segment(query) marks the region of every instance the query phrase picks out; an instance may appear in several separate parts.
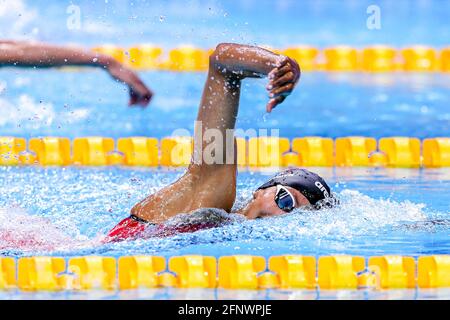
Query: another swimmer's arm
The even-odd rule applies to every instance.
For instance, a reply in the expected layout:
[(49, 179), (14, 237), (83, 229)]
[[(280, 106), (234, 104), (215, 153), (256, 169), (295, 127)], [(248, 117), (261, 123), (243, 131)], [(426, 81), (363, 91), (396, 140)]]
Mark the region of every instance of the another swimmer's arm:
[(100, 67), (104, 69), (115, 79), (128, 85), (130, 90), (130, 99), (129, 104), (139, 104), (143, 106), (148, 104), (153, 94), (137, 75), (137, 74), (122, 64), (111, 57), (101, 54), (92, 52), (78, 48), (74, 48), (57, 46), (40, 43), (5, 41), (0, 42), (0, 66), (12, 66), (42, 68), (68, 66), (85, 66)]

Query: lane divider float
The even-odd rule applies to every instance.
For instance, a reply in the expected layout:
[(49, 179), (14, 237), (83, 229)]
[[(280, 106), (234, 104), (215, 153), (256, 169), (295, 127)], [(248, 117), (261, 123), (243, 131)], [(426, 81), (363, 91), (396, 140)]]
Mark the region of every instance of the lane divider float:
[[(294, 166), (315, 167), (360, 167), (429, 168), (450, 167), (450, 137), (427, 138), (423, 140), (411, 137), (385, 137), (378, 140), (368, 137), (340, 137), (335, 139), (320, 137), (304, 137), (291, 139), (280, 137), (255, 137), (247, 138), (237, 137), (237, 163), (241, 169), (247, 169)], [(71, 139), (60, 137), (50, 137), (32, 138), (27, 142), (24, 138), (14, 137), (0, 137), (0, 165), (24, 165), (61, 166), (73, 165), (84, 166), (99, 166), (114, 165), (156, 167), (184, 167), (190, 163), (194, 147), (193, 138), (189, 136), (174, 136), (159, 139), (148, 137), (128, 137), (115, 140), (107, 137), (86, 137)]]
[(441, 255), (419, 256), (417, 260), (413, 257), (397, 255), (377, 256), (366, 258), (359, 256), (342, 255), (320, 256), (317, 260), (314, 256), (291, 255), (272, 256), (267, 260), (262, 256), (242, 255), (223, 256), (218, 258), (198, 255), (173, 256), (167, 259), (159, 256), (124, 256), (119, 258), (96, 256), (75, 257), (67, 259), (59, 257), (27, 257), (16, 259), (0, 256), (0, 290), (18, 289), (28, 291), (87, 290), (95, 289), (110, 290), (126, 290), (130, 289), (171, 287), (180, 288), (211, 288), (256, 290), (261, 289), (345, 289), (349, 290), (366, 289), (417, 289), (450, 287), (450, 255)]
[[(402, 48), (396, 48), (385, 45), (375, 45), (359, 48), (343, 45), (331, 46), (322, 49), (306, 45), (301, 45), (280, 49), (266, 47), (274, 51), (291, 57), (297, 60), (304, 71), (375, 72), (392, 72), (397, 71), (420, 72), (450, 72), (450, 47), (439, 49), (423, 45), (413, 45)], [(106, 44), (92, 48), (93, 51), (111, 56), (120, 62), (139, 70), (161, 70), (195, 72), (207, 70), (210, 56), (214, 49), (204, 49), (189, 45), (185, 45), (167, 50), (153, 44), (141, 44), (127, 48), (123, 48), (112, 44)]]

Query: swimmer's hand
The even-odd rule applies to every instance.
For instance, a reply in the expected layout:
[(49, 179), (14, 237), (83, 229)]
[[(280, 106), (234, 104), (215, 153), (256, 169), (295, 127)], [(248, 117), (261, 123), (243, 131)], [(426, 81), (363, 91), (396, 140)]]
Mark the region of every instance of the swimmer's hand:
[(87, 66), (100, 67), (108, 71), (113, 78), (129, 86), (130, 98), (129, 105), (137, 104), (143, 106), (147, 106), (151, 99), (153, 94), (140, 79), (137, 74), (111, 57), (103, 54), (95, 53), (80, 48), (57, 46), (38, 42), (18, 41), (6, 41), (0, 40), (0, 66), (20, 66), (38, 68), (43, 68), (67, 66)]
[(269, 93), (270, 100), (268, 102), (266, 106), (266, 111), (269, 113), (279, 104), (283, 102), (288, 95), (292, 92), (298, 81), (300, 77), (301, 73), (300, 68), (296, 61), (288, 57), (284, 57), (278, 65), (278, 66), (271, 70), (269, 74), (268, 73), (269, 82), (266, 88)]
[(130, 96), (129, 105), (139, 105), (143, 107), (148, 105), (153, 95), (153, 93), (142, 81), (135, 72), (131, 70), (115, 60), (110, 60), (105, 66), (106, 69), (110, 74), (113, 78), (129, 86), (129, 92)]

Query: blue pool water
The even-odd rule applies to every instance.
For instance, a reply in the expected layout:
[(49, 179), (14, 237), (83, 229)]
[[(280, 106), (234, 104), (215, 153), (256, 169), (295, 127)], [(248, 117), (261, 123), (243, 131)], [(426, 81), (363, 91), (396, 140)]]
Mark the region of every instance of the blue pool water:
[[(237, 253), (259, 254), (266, 256), (282, 253), (298, 253), (319, 255), (342, 252), (367, 256), (385, 253), (421, 254), (450, 252), (448, 243), (450, 206), (445, 196), (450, 184), (450, 170), (352, 169), (318, 169), (341, 196), (344, 204), (341, 208), (321, 213), (303, 213), (265, 221), (246, 222), (217, 229), (182, 235), (169, 239), (157, 239), (100, 246), (98, 239), (124, 217), (137, 201), (177, 178), (183, 172), (129, 168), (17, 168), (1, 167), (0, 171), (2, 228), (27, 237), (28, 232), (39, 239), (30, 248), (16, 249), (6, 244), (0, 245), (2, 253), (16, 255), (45, 253), (69, 255), (90, 254), (120, 255), (142, 253), (166, 255), (196, 253), (219, 255)], [(126, 107), (127, 94), (123, 87), (112, 81), (101, 71), (64, 72), (52, 70), (25, 70), (4, 68), (2, 72), (2, 89), (0, 104), (4, 116), (0, 118), (0, 134), (28, 137), (51, 135), (73, 137), (91, 135), (118, 137), (137, 135), (160, 137), (166, 136), (181, 128), (191, 132), (205, 77), (203, 73), (146, 72), (141, 74), (157, 93), (148, 109)], [(448, 136), (450, 116), (448, 88), (448, 75), (382, 75), (305, 73), (297, 91), (269, 116), (264, 114), (265, 95), (264, 80), (245, 81), (237, 127), (244, 129), (280, 129), (279, 135), (291, 138), (307, 135), (336, 137), (354, 134), (377, 137), (396, 135), (421, 137)], [(256, 186), (268, 178), (267, 174), (240, 172), (238, 205), (244, 203)]]
[[(444, 195), (450, 186), (450, 171), (444, 170), (344, 169), (317, 168), (316, 171), (324, 176), (341, 199), (342, 205), (338, 208), (316, 212), (301, 211), (281, 217), (252, 221), (240, 221), (220, 228), (179, 235), (169, 238), (157, 238), (102, 245), (99, 239), (120, 220), (126, 217), (132, 205), (145, 196), (177, 178), (181, 172), (110, 168), (106, 169), (52, 168), (47, 169), (1, 167), (0, 171), (1, 193), (0, 229), (3, 234), (12, 233), (18, 241), (34, 240), (25, 246), (0, 240), (0, 254), (15, 256), (45, 254), (69, 256), (94, 254), (117, 256), (132, 254), (157, 254), (168, 256), (183, 254), (201, 254), (218, 256), (232, 254), (250, 254), (267, 256), (284, 253), (319, 255), (341, 253), (369, 256), (383, 254), (402, 254), (416, 256), (426, 254), (449, 253), (450, 206)], [(237, 206), (241, 205), (249, 198), (254, 187), (268, 178), (264, 174), (247, 172), (239, 175)]]
[[(139, 200), (179, 177), (182, 170), (113, 167), (82, 168), (0, 167), (0, 234), (13, 236), (6, 240), (0, 238), (0, 255), (18, 257), (30, 255), (53, 255), (58, 256), (156, 254), (166, 256), (185, 254), (215, 255), (244, 254), (268, 256), (289, 253), (313, 255), (344, 253), (366, 257), (384, 254), (421, 255), (450, 253), (450, 206), (447, 193), (450, 188), (450, 169), (423, 170), (358, 168), (312, 168), (327, 180), (342, 202), (340, 207), (318, 212), (299, 211), (282, 217), (236, 223), (219, 228), (162, 239), (157, 238), (101, 245), (100, 238), (119, 221), (128, 215), (130, 208)], [(323, 47), (340, 43), (364, 45), (380, 42), (400, 47), (408, 44), (423, 43), (439, 47), (445, 46), (449, 35), (447, 19), (450, 3), (441, 1), (317, 1), (257, 1), (246, 0), (232, 3), (215, 1), (204, 3), (192, 1), (181, 10), (177, 0), (166, 6), (160, 1), (107, 1), (103, 2), (79, 1), (82, 10), (83, 24), (80, 30), (65, 29), (67, 4), (59, 1), (5, 1), (0, 12), (0, 38), (28, 38), (61, 43), (76, 43), (89, 46), (109, 41), (124, 46), (153, 41), (168, 49), (185, 41), (206, 48), (222, 41), (269, 44), (277, 47), (305, 43)], [(1, 68), (0, 73), (0, 135), (24, 137), (49, 136), (75, 137), (97, 135), (117, 138), (138, 135), (158, 137), (169, 136), (180, 128), (191, 134), (205, 78), (205, 73), (141, 72), (142, 79), (157, 93), (148, 109), (126, 107), (127, 90), (99, 70), (78, 69), (66, 71)], [(270, 115), (263, 114), (266, 101), (265, 80), (244, 81), (237, 127), (243, 129), (279, 129), (279, 135), (290, 138), (313, 135), (335, 138), (350, 135), (379, 137), (400, 135), (423, 138), (450, 135), (450, 74), (344, 74), (304, 73), (298, 89)], [(71, 298), (265, 298), (407, 298), (448, 297), (448, 292), (421, 293), (404, 291), (400, 294), (382, 292), (370, 297), (364, 292), (355, 293), (279, 292), (228, 293), (224, 291), (165, 290), (142, 293), (71, 294)], [(239, 172), (237, 207), (245, 203), (256, 186), (269, 178), (265, 172)], [(372, 32), (365, 27), (366, 7), (373, 2), (383, 8), (383, 28)], [(0, 298), (66, 297), (63, 293), (55, 296), (0, 292)]]
[[(95, 135), (117, 137), (138, 135), (160, 137), (173, 134), (176, 130), (183, 129), (191, 135), (206, 75), (199, 73), (141, 72), (142, 78), (156, 93), (152, 104), (146, 109), (126, 107), (128, 96), (127, 89), (109, 78), (108, 74), (98, 70), (87, 70), (80, 72), (62, 72), (54, 70), (29, 70), (2, 68), (0, 82), (0, 106), (2, 113), (0, 120), (0, 133), (24, 137), (51, 135), (72, 137)], [(342, 74), (318, 73), (304, 73), (297, 90), (270, 115), (265, 115), (265, 105), (268, 99), (265, 88), (266, 80), (244, 80), (237, 127), (244, 130), (253, 129), (267, 129), (269, 135), (272, 129), (279, 129), (279, 136), (291, 138), (301, 136), (315, 135), (334, 138), (339, 136), (360, 135), (375, 137), (402, 135), (422, 138), (441, 136), (448, 136), (450, 119), (450, 74), (364, 74), (360, 73)]]
[[(450, 206), (445, 196), (450, 186), (450, 170), (363, 169), (317, 169), (330, 183), (343, 200), (343, 207), (318, 213), (305, 212), (274, 219), (247, 222), (216, 229), (181, 235), (168, 239), (155, 239), (104, 245), (99, 244), (100, 237), (128, 214), (133, 204), (152, 192), (176, 179), (183, 171), (127, 168), (25, 168), (1, 167), (0, 228), (19, 237), (36, 240), (23, 248), (0, 242), (0, 253), (15, 256), (38, 254), (71, 255), (98, 254), (115, 256), (140, 253), (169, 255), (193, 253), (220, 255), (238, 253), (257, 254), (267, 256), (283, 253), (297, 253), (318, 255), (340, 253), (371, 255), (393, 253), (417, 255), (429, 253), (448, 253), (449, 220)], [(63, 72), (54, 70), (27, 70), (4, 68), (2, 72), (0, 103), (3, 115), (0, 119), (0, 134), (28, 137), (51, 135), (73, 137), (91, 135), (118, 137), (137, 135), (160, 137), (170, 135), (177, 129), (184, 128), (191, 132), (205, 77), (203, 73), (146, 72), (141, 74), (157, 93), (148, 109), (126, 107), (127, 91), (100, 71)], [(297, 91), (269, 116), (264, 114), (265, 95), (264, 80), (245, 81), (237, 127), (244, 129), (280, 129), (280, 135), (290, 138), (307, 135), (335, 137), (356, 134), (377, 137), (400, 135), (420, 137), (448, 136), (450, 116), (448, 88), (448, 75), (382, 75), (305, 73)], [(240, 172), (237, 206), (244, 203), (256, 186), (268, 178), (267, 174)]]

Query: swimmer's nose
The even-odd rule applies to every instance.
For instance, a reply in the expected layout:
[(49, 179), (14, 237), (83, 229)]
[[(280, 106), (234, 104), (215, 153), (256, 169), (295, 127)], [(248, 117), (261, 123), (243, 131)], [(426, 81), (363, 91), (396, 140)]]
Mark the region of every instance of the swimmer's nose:
[(259, 190), (255, 190), (252, 195), (253, 195), (253, 199), (257, 199), (258, 196), (261, 192), (261, 190), (257, 189)]

